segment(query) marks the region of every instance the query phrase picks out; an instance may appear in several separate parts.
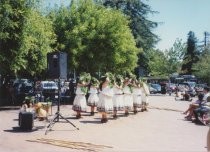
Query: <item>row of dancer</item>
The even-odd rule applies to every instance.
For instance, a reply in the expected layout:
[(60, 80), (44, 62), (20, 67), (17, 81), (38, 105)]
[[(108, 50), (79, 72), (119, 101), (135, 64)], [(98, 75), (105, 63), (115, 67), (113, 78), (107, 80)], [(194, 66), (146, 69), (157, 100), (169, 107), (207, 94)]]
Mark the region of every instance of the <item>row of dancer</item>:
[[(81, 118), (81, 112), (86, 112), (87, 106), (91, 106), (91, 115), (94, 115), (94, 110), (96, 106), (98, 112), (100, 112), (102, 116), (101, 121), (102, 123), (106, 123), (108, 121), (107, 114), (111, 112), (113, 113), (113, 118), (116, 119), (118, 118), (117, 113), (119, 111), (124, 111), (125, 116), (128, 116), (131, 111), (135, 114), (138, 112), (138, 108), (141, 108), (141, 112), (147, 110), (148, 99), (147, 97), (149, 94), (149, 90), (146, 83), (136, 79), (134, 75), (124, 78), (120, 75), (113, 76), (110, 72), (101, 77), (100, 82), (95, 78), (90, 76), (86, 73), (81, 74), (79, 80), (77, 84), (76, 95), (74, 100), (72, 109), (76, 112), (76, 118)], [(86, 94), (89, 93), (89, 96), (86, 102)]]

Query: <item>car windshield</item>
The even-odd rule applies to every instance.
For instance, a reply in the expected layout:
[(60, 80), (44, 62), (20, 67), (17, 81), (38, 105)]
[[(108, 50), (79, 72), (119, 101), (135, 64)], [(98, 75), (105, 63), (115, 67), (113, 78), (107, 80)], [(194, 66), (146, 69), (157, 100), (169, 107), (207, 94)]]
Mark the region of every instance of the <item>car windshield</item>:
[(155, 87), (160, 87), (160, 85), (158, 84), (151, 84), (152, 87), (157, 88)]
[(196, 83), (194, 82), (188, 82), (189, 86), (190, 84), (190, 87), (194, 88), (192, 87), (195, 87)]
[(45, 82), (44, 87), (55, 87), (56, 86), (55, 83), (46, 83)]
[(203, 84), (198, 84), (195, 86), (201, 87), (205, 87), (207, 85)]

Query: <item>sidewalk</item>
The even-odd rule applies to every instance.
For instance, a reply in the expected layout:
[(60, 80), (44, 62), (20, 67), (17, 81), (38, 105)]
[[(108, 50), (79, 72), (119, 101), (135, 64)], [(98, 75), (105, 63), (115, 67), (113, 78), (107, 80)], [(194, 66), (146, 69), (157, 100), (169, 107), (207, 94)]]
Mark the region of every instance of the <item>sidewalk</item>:
[[(35, 121), (35, 126), (32, 132), (23, 132), (17, 129), (18, 125), (17, 116), (18, 118), (18, 110), (14, 110), (0, 111), (0, 130), (1, 128), (0, 137), (0, 151), (9, 152), (38, 152), (36, 151), (45, 152), (65, 152), (90, 151), (92, 147), (96, 148), (95, 151), (136, 151), (180, 151), (187, 152), (185, 151), (197, 152), (206, 151), (206, 138), (208, 127), (194, 124), (194, 123), (184, 120), (184, 115), (182, 115), (180, 111), (184, 111), (188, 106), (190, 102), (182, 101), (175, 101), (173, 96), (164, 96), (158, 95), (149, 97), (150, 103), (150, 108), (148, 112), (140, 112), (136, 115), (132, 114), (125, 118), (121, 112), (119, 120), (114, 120), (110, 117), (108, 123), (102, 124), (100, 122), (101, 115), (98, 113), (93, 116), (89, 116), (89, 113), (83, 113), (83, 119), (75, 119), (74, 113), (71, 108), (71, 105), (61, 105), (61, 114), (79, 128), (79, 131), (70, 124), (62, 120), (54, 125), (51, 131), (45, 136), (45, 132), (48, 122), (39, 121)], [(26, 140), (36, 140), (42, 138), (53, 139), (54, 144), (61, 145), (57, 146), (35, 142), (30, 142)], [(53, 113), (56, 113), (56, 105), (53, 109)], [(69, 148), (61, 147), (62, 146), (66, 146)], [(62, 144), (58, 142), (62, 140)], [(56, 142), (55, 140), (60, 140)]]

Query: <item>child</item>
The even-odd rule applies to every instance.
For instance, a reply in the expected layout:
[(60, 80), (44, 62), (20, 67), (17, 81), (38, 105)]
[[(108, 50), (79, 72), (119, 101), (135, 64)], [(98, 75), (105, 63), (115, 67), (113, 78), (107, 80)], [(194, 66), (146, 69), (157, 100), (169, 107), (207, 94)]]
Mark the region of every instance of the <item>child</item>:
[(47, 119), (48, 114), (46, 110), (44, 109), (42, 103), (41, 102), (37, 102), (39, 103), (35, 104), (36, 116), (40, 121), (44, 121), (42, 120)]
[(31, 99), (29, 97), (25, 97), (25, 101), (24, 99), (23, 104), (21, 107), (20, 111), (27, 112), (33, 112), (33, 105)]
[(109, 74), (107, 74), (101, 78), (102, 82), (100, 84), (100, 88), (99, 101), (97, 107), (97, 109), (100, 113), (101, 111), (102, 116), (101, 121), (102, 123), (106, 123), (108, 121), (107, 116), (107, 112), (112, 111), (113, 109), (113, 103), (112, 99), (113, 95), (113, 91), (111, 81), (109, 77)]
[(86, 98), (85, 96), (87, 92), (87, 86), (90, 80), (90, 75), (87, 73), (83, 73), (81, 74), (80, 75), (80, 76), (79, 80), (77, 84), (76, 95), (74, 100), (72, 109), (75, 111), (76, 111), (76, 118), (79, 119), (81, 118), (81, 112), (86, 112), (87, 103), (86, 102)]
[(90, 94), (88, 98), (88, 106), (92, 107), (91, 108), (91, 112), (90, 115), (93, 116), (94, 114), (94, 110), (97, 105), (98, 101), (99, 101), (98, 92), (99, 82), (96, 78), (92, 77), (91, 80), (90, 84), (90, 88), (89, 92)]

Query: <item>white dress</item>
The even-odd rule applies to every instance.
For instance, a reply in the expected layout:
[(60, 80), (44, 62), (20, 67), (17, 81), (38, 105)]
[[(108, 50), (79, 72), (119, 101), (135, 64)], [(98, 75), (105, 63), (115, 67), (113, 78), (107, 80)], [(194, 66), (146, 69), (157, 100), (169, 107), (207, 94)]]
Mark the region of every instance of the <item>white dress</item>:
[(114, 110), (120, 111), (124, 110), (124, 106), (123, 93), (122, 89), (115, 87), (113, 89), (114, 94), (113, 99), (113, 104)]
[(77, 111), (86, 112), (86, 108), (87, 106), (85, 94), (82, 90), (81, 88), (83, 87), (77, 87), (76, 91), (76, 95), (74, 100), (72, 109), (75, 111)]
[(123, 98), (124, 102), (124, 105), (125, 109), (130, 110), (132, 110), (133, 106), (133, 99), (131, 91), (129, 86), (125, 86), (123, 89), (124, 95), (123, 96), (124, 100)]
[(140, 108), (142, 103), (142, 92), (141, 88), (137, 87), (134, 87), (133, 90), (133, 105), (136, 107)]
[(88, 106), (97, 106), (99, 100), (98, 93), (97, 95), (98, 91), (97, 88), (93, 87), (90, 87), (89, 93), (90, 93), (89, 97), (88, 98), (88, 104), (87, 102)]
[(105, 112), (112, 111), (113, 109), (113, 100), (112, 102), (113, 94), (113, 89), (108, 86), (104, 87), (106, 88), (103, 88), (99, 95), (99, 101), (97, 106), (97, 110), (100, 112)]
[(142, 96), (141, 94), (142, 98), (142, 103), (148, 103), (148, 99), (147, 94), (144, 89), (145, 88), (141, 88), (142, 92)]

